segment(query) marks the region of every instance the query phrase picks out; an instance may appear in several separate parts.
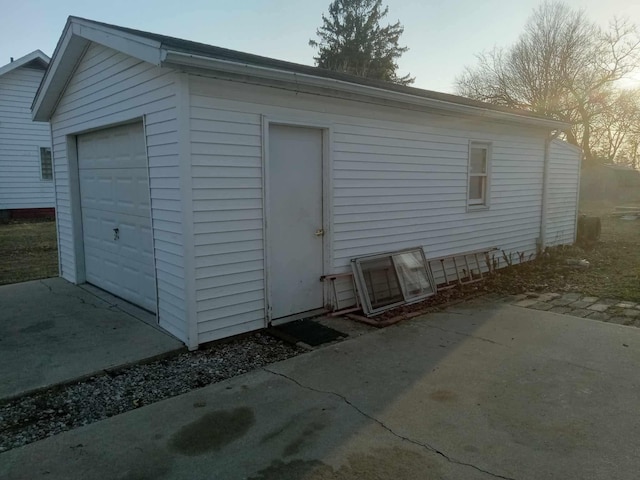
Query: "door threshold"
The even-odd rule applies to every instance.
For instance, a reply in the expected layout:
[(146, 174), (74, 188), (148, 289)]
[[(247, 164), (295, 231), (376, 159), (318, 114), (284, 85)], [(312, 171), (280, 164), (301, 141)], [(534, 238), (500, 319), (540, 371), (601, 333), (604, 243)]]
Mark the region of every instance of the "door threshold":
[(330, 311), (325, 308), (320, 308), (318, 309), (311, 310), (288, 316), (275, 319), (270, 322), (270, 326), (276, 326), (295, 321), (303, 319), (311, 318), (323, 315)]

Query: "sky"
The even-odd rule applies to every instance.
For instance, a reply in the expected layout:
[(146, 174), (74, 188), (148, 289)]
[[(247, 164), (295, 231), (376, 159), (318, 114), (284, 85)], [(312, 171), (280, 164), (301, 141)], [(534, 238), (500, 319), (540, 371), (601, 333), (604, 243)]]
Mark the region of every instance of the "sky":
[[(68, 16), (72, 15), (299, 63), (313, 65), (314, 50), (307, 44), (321, 24), (321, 14), (326, 11), (331, 0), (99, 0), (0, 0), (0, 66), (9, 62), (10, 57), (18, 58), (36, 49), (52, 54)], [(409, 73), (416, 78), (414, 86), (444, 92), (454, 92), (455, 79), (466, 66), (475, 64), (475, 55), (498, 46), (508, 46), (514, 43), (533, 9), (540, 4), (539, 0), (382, 0), (389, 8), (388, 23), (400, 20), (405, 29), (400, 43), (410, 48), (399, 60), (399, 75)], [(632, 22), (640, 24), (640, 0), (564, 0), (569, 6), (584, 10), (592, 20), (604, 26), (615, 16), (629, 18)], [(628, 85), (640, 87), (640, 75)]]

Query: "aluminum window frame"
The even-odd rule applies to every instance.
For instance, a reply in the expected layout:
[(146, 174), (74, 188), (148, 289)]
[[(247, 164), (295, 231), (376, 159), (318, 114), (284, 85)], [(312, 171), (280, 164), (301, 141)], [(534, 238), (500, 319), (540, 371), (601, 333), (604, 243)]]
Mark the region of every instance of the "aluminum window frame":
[[(47, 146), (43, 147), (38, 147), (38, 151), (40, 162), (40, 167), (41, 179), (42, 181), (51, 182), (53, 181), (53, 152), (52, 148)], [(49, 163), (48, 168), (49, 172), (47, 176), (45, 176), (45, 170), (44, 166), (45, 160), (43, 154), (47, 149), (49, 153), (49, 157), (48, 161)]]
[[(471, 140), (469, 142), (467, 168), (467, 184), (466, 188), (467, 204), (467, 210), (484, 210), (490, 207), (491, 176), (492, 160), (492, 143), (487, 141)], [(471, 170), (472, 149), (483, 149), (485, 152), (485, 173), (472, 173)], [(482, 198), (478, 199), (470, 199), (471, 189), (471, 178), (483, 178), (482, 189)]]
[[(418, 302), (434, 295), (437, 293), (437, 288), (430, 265), (426, 258), (424, 251), (421, 247), (415, 247), (396, 251), (359, 257), (352, 259), (351, 264), (357, 290), (356, 295), (360, 296), (361, 301), (364, 312), (367, 316), (373, 316), (401, 305), (409, 305)], [(362, 268), (362, 263), (387, 258), (389, 258), (392, 264), (398, 287), (403, 298), (401, 301), (396, 302), (376, 308), (373, 307)], [(409, 295), (405, 288), (406, 282), (401, 281), (397, 266), (394, 260), (395, 256), (415, 252), (419, 252), (431, 289), (431, 291), (420, 295)]]

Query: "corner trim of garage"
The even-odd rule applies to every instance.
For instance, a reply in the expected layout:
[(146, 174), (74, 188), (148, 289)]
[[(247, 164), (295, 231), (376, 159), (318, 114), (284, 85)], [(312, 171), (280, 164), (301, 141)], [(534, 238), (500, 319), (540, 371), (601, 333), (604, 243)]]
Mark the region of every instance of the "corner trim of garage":
[(183, 231), (185, 298), (185, 316), (187, 340), (187, 345), (190, 350), (196, 350), (199, 344), (198, 337), (197, 312), (195, 276), (195, 250), (193, 230), (193, 210), (192, 191), (193, 183), (192, 179), (190, 129), (190, 107), (189, 74), (182, 72), (176, 74), (176, 99), (178, 106), (178, 135), (180, 148), (179, 152), (180, 170), (180, 179)]

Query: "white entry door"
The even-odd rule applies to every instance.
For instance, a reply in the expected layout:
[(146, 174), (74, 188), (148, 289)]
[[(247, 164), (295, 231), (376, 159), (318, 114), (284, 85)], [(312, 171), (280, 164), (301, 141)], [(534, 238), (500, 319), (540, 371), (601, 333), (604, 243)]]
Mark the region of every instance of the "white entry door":
[(269, 280), (271, 299), (271, 318), (276, 319), (323, 307), (323, 290), (320, 278), (323, 273), (323, 184), (322, 180), (323, 134), (321, 129), (274, 125), (269, 126), (269, 200), (268, 237), (270, 272)]
[(101, 130), (78, 136), (77, 141), (81, 207), (85, 259), (86, 281), (151, 311), (156, 311), (156, 298), (148, 171), (143, 125), (136, 123)]

